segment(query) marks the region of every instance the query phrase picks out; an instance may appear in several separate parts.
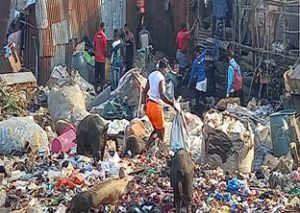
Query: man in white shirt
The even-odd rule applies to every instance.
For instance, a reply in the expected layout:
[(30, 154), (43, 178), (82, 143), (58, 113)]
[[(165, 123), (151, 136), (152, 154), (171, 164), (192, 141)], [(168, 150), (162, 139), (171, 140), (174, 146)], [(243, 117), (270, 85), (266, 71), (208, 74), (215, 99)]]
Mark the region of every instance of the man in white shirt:
[[(165, 126), (163, 108), (163, 104), (166, 103), (174, 108), (174, 101), (169, 100), (165, 95), (166, 88), (165, 87), (165, 78), (164, 76), (166, 72), (167, 65), (164, 61), (160, 61), (159, 66), (159, 70), (153, 72), (149, 75), (146, 86), (144, 91), (145, 103), (145, 111), (154, 129), (150, 137), (148, 142), (148, 146), (158, 137), (163, 144), (164, 138)], [(157, 137), (153, 137), (156, 135), (157, 133)]]
[(150, 32), (147, 30), (146, 29), (144, 25), (143, 27), (139, 34), (140, 46), (141, 44), (140, 48), (142, 49), (147, 47), (151, 41), (152, 40), (151, 37)]

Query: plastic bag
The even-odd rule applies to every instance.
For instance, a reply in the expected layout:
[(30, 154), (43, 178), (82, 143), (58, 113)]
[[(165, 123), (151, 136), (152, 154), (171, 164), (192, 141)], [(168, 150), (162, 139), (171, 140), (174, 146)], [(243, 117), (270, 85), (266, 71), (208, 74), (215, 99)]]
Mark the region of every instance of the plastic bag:
[(79, 111), (79, 109), (84, 112), (86, 112), (86, 108), (85, 97), (81, 89), (77, 84), (72, 84), (74, 85), (65, 85), (59, 88), (53, 88), (50, 92), (48, 99), (48, 110), (50, 114), (54, 120), (65, 119), (70, 120), (72, 115), (73, 115), (76, 107)]
[(183, 114), (182, 115), (181, 111), (178, 111), (174, 120), (172, 124), (171, 135), (170, 142), (171, 140), (171, 147), (172, 151), (176, 152), (180, 149), (183, 148), (187, 149), (188, 140), (189, 138), (185, 120)]
[(30, 148), (33, 153), (44, 152), (46, 155), (49, 151), (48, 144), (48, 140), (46, 132), (36, 123), (34, 121), (32, 117), (13, 117), (9, 119), (1, 122), (0, 123), (0, 154), (9, 155), (13, 154), (14, 155), (20, 155), (24, 154), (24, 152)]
[(5, 204), (5, 202), (7, 198), (6, 191), (2, 189), (0, 191), (0, 207), (3, 207)]

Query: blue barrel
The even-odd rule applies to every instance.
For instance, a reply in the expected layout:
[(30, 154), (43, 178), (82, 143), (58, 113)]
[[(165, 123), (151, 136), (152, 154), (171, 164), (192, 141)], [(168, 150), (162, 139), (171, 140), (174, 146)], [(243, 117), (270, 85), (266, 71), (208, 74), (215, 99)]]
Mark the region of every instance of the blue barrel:
[(272, 114), (270, 117), (270, 122), (271, 134), (273, 149), (273, 154), (277, 157), (284, 156), (288, 154), (290, 147), (290, 142), (296, 142), (297, 140), (295, 126), (294, 127), (296, 116), (295, 118), (296, 111), (292, 109), (288, 109)]

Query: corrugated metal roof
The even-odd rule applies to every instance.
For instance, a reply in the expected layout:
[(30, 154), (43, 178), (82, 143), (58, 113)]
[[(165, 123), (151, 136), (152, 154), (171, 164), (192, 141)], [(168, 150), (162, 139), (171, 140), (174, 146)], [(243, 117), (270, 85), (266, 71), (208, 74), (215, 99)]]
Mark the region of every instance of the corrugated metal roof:
[(53, 45), (63, 44), (67, 44), (69, 41), (69, 29), (67, 20), (64, 20), (62, 21), (51, 25), (52, 35), (53, 41)]
[(38, 0), (35, 7), (36, 9), (36, 17), (37, 25), (36, 25), (38, 29), (46, 29), (48, 26), (48, 18), (47, 9), (46, 0)]

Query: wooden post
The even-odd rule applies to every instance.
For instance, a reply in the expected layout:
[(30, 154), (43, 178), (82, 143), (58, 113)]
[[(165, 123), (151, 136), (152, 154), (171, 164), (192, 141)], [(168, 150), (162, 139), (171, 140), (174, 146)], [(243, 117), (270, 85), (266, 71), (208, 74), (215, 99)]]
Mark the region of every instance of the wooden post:
[(190, 21), (189, 23), (190, 19), (190, 15), (189, 6), (189, 1), (188, 0), (184, 1), (186, 2), (186, 10), (187, 14), (186, 17), (186, 21), (188, 28), (189, 30), (191, 26), (190, 25)]

